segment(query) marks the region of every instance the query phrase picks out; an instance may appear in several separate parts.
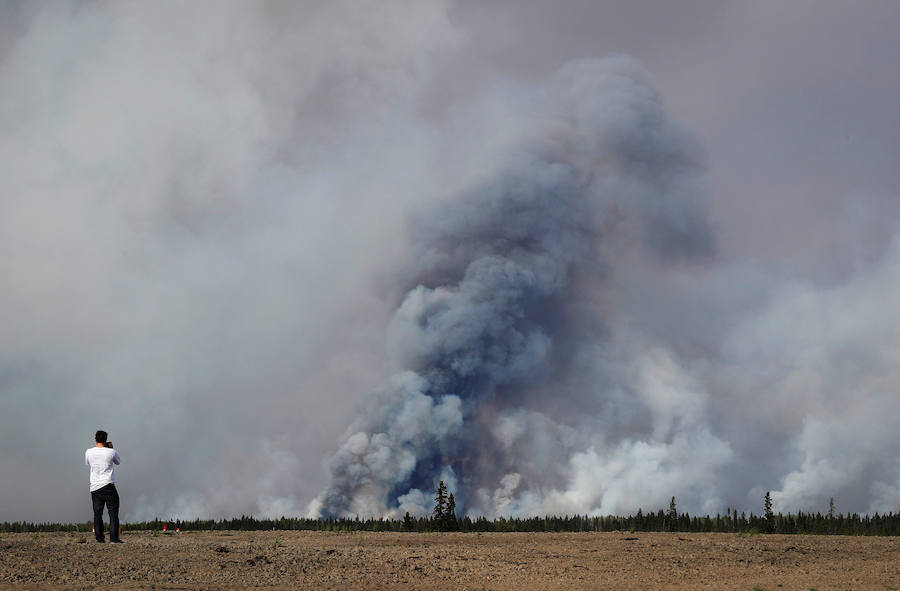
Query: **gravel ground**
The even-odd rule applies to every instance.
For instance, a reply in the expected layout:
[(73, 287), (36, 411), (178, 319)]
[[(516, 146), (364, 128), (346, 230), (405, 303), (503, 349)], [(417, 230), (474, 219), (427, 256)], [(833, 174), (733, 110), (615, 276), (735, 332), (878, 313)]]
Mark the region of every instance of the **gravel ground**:
[(71, 590), (100, 588), (134, 590), (219, 590), (261, 587), (272, 589), (461, 589), (529, 590), (584, 589), (680, 589), (801, 590), (900, 589), (900, 538), (708, 534), (547, 533), (481, 534), (438, 534), (274, 532), (189, 532), (178, 534), (124, 533), (125, 545), (95, 544), (90, 533), (0, 534), (0, 590), (14, 589)]

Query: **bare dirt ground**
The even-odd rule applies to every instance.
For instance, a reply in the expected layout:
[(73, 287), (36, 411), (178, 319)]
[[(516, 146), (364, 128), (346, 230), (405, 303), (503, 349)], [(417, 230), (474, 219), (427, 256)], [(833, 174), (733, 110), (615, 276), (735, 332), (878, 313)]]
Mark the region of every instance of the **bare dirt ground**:
[(548, 533), (476, 534), (273, 532), (189, 532), (178, 535), (153, 535), (148, 532), (124, 533), (125, 545), (96, 544), (89, 533), (0, 534), (0, 590), (19, 589), (73, 590), (98, 588), (136, 590), (219, 590), (261, 587), (272, 589), (490, 589), (494, 590), (619, 589), (813, 590), (900, 589), (900, 538), (709, 534)]

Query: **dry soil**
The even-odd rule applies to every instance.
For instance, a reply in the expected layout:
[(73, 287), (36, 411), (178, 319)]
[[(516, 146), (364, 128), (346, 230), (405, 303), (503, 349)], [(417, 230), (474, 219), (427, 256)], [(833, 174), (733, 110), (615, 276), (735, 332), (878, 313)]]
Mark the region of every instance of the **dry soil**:
[(191, 532), (165, 535), (142, 532), (124, 533), (125, 545), (96, 544), (89, 533), (0, 534), (0, 589), (35, 589), (218, 590), (260, 587), (271, 589), (465, 589), (525, 590), (588, 589), (728, 589), (777, 591), (781, 589), (820, 590), (874, 589), (880, 591), (900, 589), (900, 538), (709, 534), (548, 533), (468, 534), (273, 532)]

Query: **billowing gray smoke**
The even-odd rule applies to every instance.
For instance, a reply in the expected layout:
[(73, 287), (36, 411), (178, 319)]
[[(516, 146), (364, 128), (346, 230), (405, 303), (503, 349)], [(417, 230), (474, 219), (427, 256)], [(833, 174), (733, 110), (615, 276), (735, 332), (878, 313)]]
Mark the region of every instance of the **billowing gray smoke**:
[[(331, 485), (309, 508), (314, 515), (424, 513), (438, 479), (448, 481), (462, 508), (485, 514), (509, 513), (512, 493), (531, 490), (542, 503), (547, 493), (537, 488), (571, 480), (570, 469), (550, 456), (590, 450), (591, 441), (615, 435), (616, 427), (602, 427), (610, 412), (630, 413), (617, 428), (654, 427), (622, 390), (620, 378), (585, 359), (609, 348), (604, 295), (616, 272), (614, 261), (633, 256), (649, 258), (661, 266), (711, 255), (713, 237), (705, 217), (705, 196), (695, 143), (666, 117), (657, 95), (632, 59), (615, 58), (569, 64), (533, 102), (535, 126), (509, 149), (506, 161), (469, 191), (418, 217), (411, 223), (416, 261), (407, 278), (409, 287), (391, 322), (387, 351), (394, 373), (388, 384), (376, 392), (330, 463)], [(671, 445), (672, 433), (658, 432), (658, 441)], [(584, 422), (595, 421), (596, 432)]]

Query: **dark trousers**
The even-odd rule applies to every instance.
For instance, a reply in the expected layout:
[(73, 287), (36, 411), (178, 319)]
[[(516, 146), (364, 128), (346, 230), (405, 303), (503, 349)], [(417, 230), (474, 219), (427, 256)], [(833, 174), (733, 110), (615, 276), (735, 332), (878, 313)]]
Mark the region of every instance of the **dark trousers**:
[(110, 539), (115, 540), (119, 539), (119, 521), (118, 517), (119, 503), (119, 497), (115, 485), (111, 483), (91, 493), (93, 506), (95, 538), (99, 542), (104, 542), (104, 532), (103, 513), (104, 505), (106, 506), (109, 514), (110, 532)]

